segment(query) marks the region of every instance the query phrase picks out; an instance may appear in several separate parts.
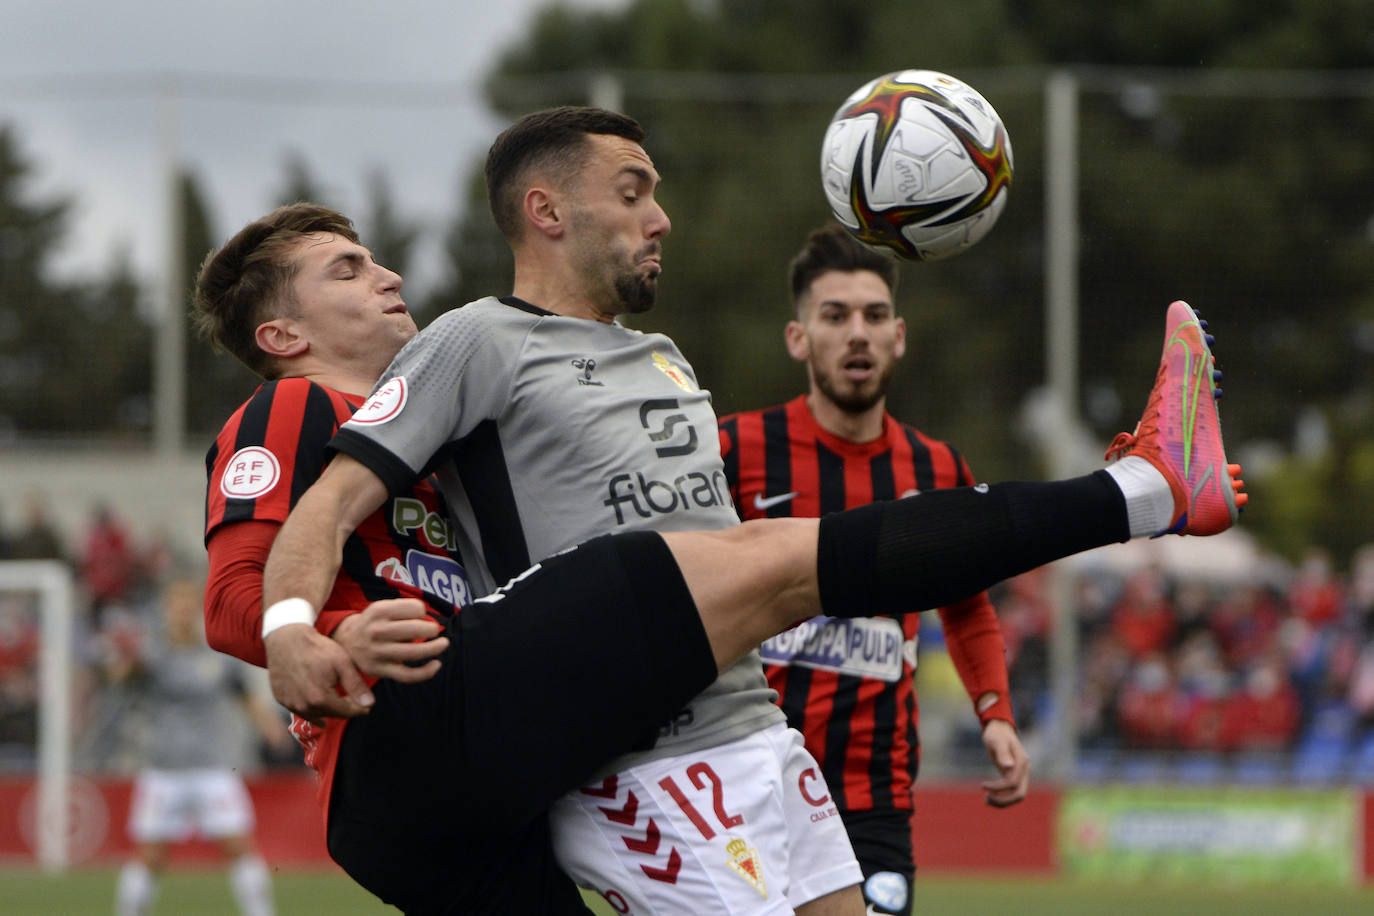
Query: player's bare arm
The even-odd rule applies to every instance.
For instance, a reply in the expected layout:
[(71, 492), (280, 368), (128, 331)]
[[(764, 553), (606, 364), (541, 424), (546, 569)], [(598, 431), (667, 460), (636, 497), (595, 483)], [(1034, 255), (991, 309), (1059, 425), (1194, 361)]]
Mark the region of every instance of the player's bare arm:
[(342, 644), (323, 635), (304, 620), (271, 629), (267, 614), (284, 599), (301, 599), (308, 604), (311, 620), (325, 604), (340, 566), (344, 542), (362, 520), (382, 505), (387, 495), (384, 485), (368, 468), (341, 454), (303, 495), (278, 533), (264, 571), (264, 644), (272, 691), (279, 703), (304, 718), (316, 721), (324, 716), (355, 716), (365, 713), (374, 701), (370, 690)]
[(1001, 719), (990, 719), (984, 727), (982, 739), (990, 758), (1000, 773), (999, 778), (981, 782), (987, 803), (995, 807), (1007, 807), (1022, 801), (1029, 792), (1030, 762), (1013, 724)]

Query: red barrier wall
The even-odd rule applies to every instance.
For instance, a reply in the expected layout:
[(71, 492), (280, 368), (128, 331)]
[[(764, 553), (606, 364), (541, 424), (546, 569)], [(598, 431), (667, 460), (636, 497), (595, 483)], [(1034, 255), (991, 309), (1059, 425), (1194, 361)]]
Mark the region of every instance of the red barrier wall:
[(1009, 872), (1051, 874), (1057, 867), (1055, 852), (1055, 827), (1059, 798), (1057, 789), (1039, 786), (1020, 804), (1004, 809), (990, 808), (977, 784), (918, 785), (914, 796), (913, 842), (918, 869), (927, 872), (985, 870)]
[[(258, 845), (270, 865), (292, 867), (329, 865), (320, 812), (316, 801), (313, 773), (290, 772), (250, 777), (247, 782), (255, 807)], [(73, 864), (92, 863), (110, 864), (124, 859), (133, 848), (125, 832), (133, 783), (127, 779), (90, 779), (75, 777), (72, 788), (70, 856)], [(34, 861), (33, 807), (34, 795), (32, 779), (0, 779), (0, 863), (11, 864)], [(213, 862), (219, 858), (216, 846), (198, 840), (173, 848), (172, 859), (181, 862)]]
[[(1057, 789), (1039, 784), (1022, 804), (1004, 810), (987, 807), (976, 784), (927, 784), (916, 788), (914, 844), (917, 865), (928, 873), (982, 871), (1030, 874), (1053, 874), (1058, 868), (1055, 833), (1060, 795)], [(337, 867), (328, 859), (312, 773), (289, 772), (254, 776), (247, 781), (257, 812), (257, 841), (266, 860), (275, 867)], [(132, 785), (130, 779), (77, 779), (73, 779), (71, 853), (72, 864), (114, 864), (132, 851), (125, 830)], [(0, 864), (15, 865), (35, 862), (32, 818), (35, 783), (28, 778), (0, 777)], [(1374, 881), (1374, 792), (1362, 794), (1360, 863), (1365, 882)], [(201, 840), (174, 849), (173, 861), (195, 863), (217, 861), (217, 849)]]

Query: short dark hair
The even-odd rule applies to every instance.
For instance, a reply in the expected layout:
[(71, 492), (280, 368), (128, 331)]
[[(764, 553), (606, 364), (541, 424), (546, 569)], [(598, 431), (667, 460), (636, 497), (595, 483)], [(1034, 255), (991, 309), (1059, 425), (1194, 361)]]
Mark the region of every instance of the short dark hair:
[(585, 163), (585, 137), (590, 134), (619, 136), (637, 143), (643, 143), (645, 133), (640, 124), (628, 116), (598, 108), (565, 106), (535, 112), (522, 117), (499, 135), (490, 147), (484, 168), (490, 208), (497, 227), (508, 240), (515, 241), (521, 237), (524, 180), (533, 167), (549, 168), (563, 178), (569, 177)]
[(280, 374), (274, 357), (258, 348), (255, 333), (258, 325), (292, 311), (295, 304), (290, 290), (296, 266), (288, 254), (301, 237), (330, 232), (357, 244), (358, 237), (349, 219), (336, 211), (314, 204), (303, 202), (283, 206), (244, 227), (219, 249), (208, 254), (197, 275), (194, 297), (197, 329), (215, 344), (231, 353), (253, 371), (268, 380)]
[(831, 271), (870, 271), (880, 276), (894, 296), (897, 291), (899, 272), (898, 264), (893, 258), (861, 243), (838, 223), (830, 223), (809, 233), (799, 253), (794, 257), (789, 266), (789, 278), (794, 308), (799, 310), (802, 298), (816, 277)]

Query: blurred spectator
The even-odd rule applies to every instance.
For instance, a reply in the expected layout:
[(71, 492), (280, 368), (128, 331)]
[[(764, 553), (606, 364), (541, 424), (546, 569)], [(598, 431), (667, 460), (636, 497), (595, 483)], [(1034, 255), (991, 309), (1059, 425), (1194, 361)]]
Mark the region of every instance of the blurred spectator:
[(1111, 620), (1112, 630), (1127, 653), (1134, 659), (1161, 652), (1171, 646), (1177, 627), (1175, 608), (1166, 595), (1163, 576), (1158, 569), (1152, 567), (1135, 572), (1127, 579), (1120, 598), (1114, 608)]
[(1222, 666), (1200, 671), (1186, 693), (1181, 693), (1181, 711), (1176, 746), (1192, 750), (1213, 751), (1228, 750), (1231, 743), (1228, 727), (1228, 714), (1232, 700), (1231, 676)]
[(1330, 555), (1324, 548), (1315, 547), (1309, 549), (1289, 590), (1288, 597), (1290, 605), (1298, 617), (1315, 626), (1319, 626), (1338, 620), (1344, 608), (1344, 590), (1334, 571)]
[(1200, 632), (1210, 633), (1210, 622), (1208, 618), (1214, 604), (1213, 597), (1209, 588), (1205, 583), (1194, 580), (1178, 584), (1174, 594), (1173, 602), (1176, 610), (1176, 630), (1174, 638), (1177, 645), (1182, 646)]
[(1177, 690), (1166, 657), (1161, 653), (1154, 653), (1139, 663), (1134, 670), (1129, 683), (1123, 688), (1118, 705), (1118, 715), (1123, 738), (1128, 746), (1136, 748), (1165, 748), (1178, 746), (1179, 733), (1185, 712), (1184, 698)]
[(1224, 664), (1215, 636), (1209, 630), (1196, 630), (1179, 645), (1176, 656), (1176, 676), (1183, 703), (1178, 741), (1181, 747), (1196, 750), (1218, 751), (1226, 749), (1230, 739), (1227, 733), (1227, 713), (1231, 698), (1231, 677)]
[(1218, 637), (1227, 665), (1235, 670), (1246, 668), (1276, 645), (1282, 617), (1282, 607), (1267, 586), (1254, 583), (1244, 583), (1228, 591), (1211, 616), (1211, 627)]
[(98, 505), (93, 512), (81, 551), (80, 576), (90, 598), (92, 615), (98, 618), (105, 607), (125, 601), (133, 581), (135, 560), (129, 536), (124, 525), (107, 506)]
[(1051, 623), (1051, 608), (1044, 595), (1045, 575), (1043, 568), (1014, 578), (996, 587), (990, 594), (996, 607), (1003, 636), (1009, 673), (1014, 669), (1018, 674), (1010, 683), (1012, 706), (1016, 713), (1019, 728), (1023, 730), (1035, 727), (1041, 706), (1040, 700), (1048, 691), (1048, 636)]
[(0, 594), (0, 768), (17, 765), (32, 765), (37, 735), (37, 663), (39, 636), (36, 615), (27, 596), (16, 594)]
[(1118, 707), (1121, 687), (1126, 681), (1131, 668), (1131, 660), (1115, 636), (1109, 632), (1103, 631), (1089, 637), (1081, 646), (1082, 672), (1078, 701), (1078, 727), (1080, 739), (1085, 746), (1099, 748), (1114, 747), (1121, 738), (1118, 722)]
[(1367, 641), (1359, 651), (1349, 683), (1348, 701), (1354, 713), (1363, 727), (1374, 729), (1374, 641)]
[(165, 530), (158, 530), (142, 547), (137, 553), (135, 574), (137, 590), (143, 593), (156, 592), (160, 583), (165, 582), (177, 567), (185, 565), (187, 558), (179, 556), (170, 538)]
[(25, 495), (22, 524), (9, 542), (9, 556), (13, 559), (65, 559), (66, 555), (61, 538), (51, 521), (46, 502), (40, 494), (33, 492)]
[(1245, 687), (1233, 698), (1229, 707), (1226, 731), (1229, 748), (1241, 751), (1267, 750), (1276, 751), (1290, 747), (1297, 735), (1300, 714), (1297, 694), (1288, 679), (1281, 659), (1276, 654), (1251, 668), (1246, 676)]
[(84, 665), (84, 676), (79, 679), (78, 739), (74, 750), (77, 763), (83, 769), (107, 772), (125, 772), (137, 767), (139, 750), (137, 746), (141, 731), (138, 687), (134, 675), (138, 670), (150, 636), (151, 622), (143, 615), (121, 605), (106, 606), (95, 625), (78, 642), (79, 661)]
[(0, 682), (6, 681), (17, 675), (30, 676), (37, 662), (38, 646), (38, 625), (28, 600), (21, 594), (0, 594)]

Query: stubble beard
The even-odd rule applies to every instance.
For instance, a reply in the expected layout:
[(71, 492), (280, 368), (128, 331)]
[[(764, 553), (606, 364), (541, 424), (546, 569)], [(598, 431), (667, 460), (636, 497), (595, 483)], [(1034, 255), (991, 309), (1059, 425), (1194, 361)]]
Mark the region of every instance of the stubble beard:
[[(658, 250), (656, 245), (646, 246), (641, 253), (624, 256), (624, 250), (597, 222), (587, 210), (575, 209), (572, 215), (572, 225), (582, 234), (596, 238), (582, 248), (578, 259), (584, 278), (594, 278), (591, 288), (609, 299), (602, 305), (614, 307), (613, 314), (633, 314), (646, 312), (652, 308), (656, 300), (657, 276), (644, 276), (637, 264), (649, 254)], [(628, 267), (620, 267), (625, 261), (629, 262)]]
[(634, 314), (646, 312), (652, 308), (656, 300), (656, 277), (642, 276), (637, 269), (618, 274), (614, 282), (615, 292), (620, 305), (622, 314)]
[(889, 366), (878, 376), (874, 385), (857, 387), (847, 386), (843, 390), (830, 373), (823, 371), (812, 365), (812, 374), (817, 388), (823, 396), (843, 412), (855, 416), (865, 413), (885, 398), (895, 367)]

